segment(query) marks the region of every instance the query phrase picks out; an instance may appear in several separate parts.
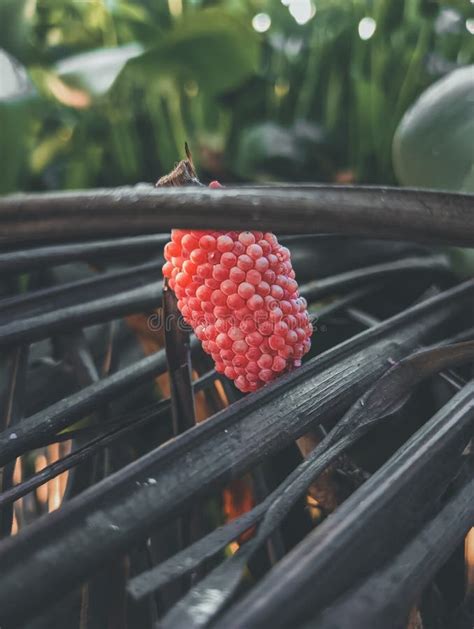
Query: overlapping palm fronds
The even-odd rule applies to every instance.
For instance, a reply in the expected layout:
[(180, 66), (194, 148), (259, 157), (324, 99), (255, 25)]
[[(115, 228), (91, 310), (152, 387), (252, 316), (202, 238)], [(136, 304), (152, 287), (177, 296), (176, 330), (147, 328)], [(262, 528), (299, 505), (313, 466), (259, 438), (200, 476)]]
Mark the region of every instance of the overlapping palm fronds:
[[(421, 616), (454, 622), (470, 613), (470, 584), (464, 590), (460, 555), (464, 536), (473, 523), (471, 439), (474, 422), (474, 397), (472, 381), (474, 280), (459, 281), (447, 252), (433, 245), (474, 245), (473, 200), (467, 195), (388, 189), (283, 186), (228, 189), (221, 191), (140, 189), (6, 197), (0, 200), (0, 236), (6, 250), (1, 255), (0, 341), (2, 345), (3, 429), (0, 435), (1, 490), (0, 521), (4, 538), (0, 543), (0, 626), (13, 627), (140, 626), (191, 627), (342, 626), (348, 617), (355, 627), (401, 627), (414, 604)], [(243, 399), (216, 371), (191, 337), (189, 366), (185, 335), (171, 329), (162, 334), (159, 312), (163, 296), (160, 271), (165, 236), (146, 235), (174, 227), (261, 227), (284, 234), (315, 323), (313, 350), (302, 367)], [(246, 473), (257, 504), (247, 512), (225, 523), (220, 490)], [(338, 508), (329, 516), (321, 499), (322, 522), (315, 527), (302, 503), (309, 486), (330, 476)], [(122, 317), (142, 313), (156, 351), (145, 357), (136, 332)], [(319, 444), (303, 462), (293, 442), (310, 431), (319, 431)], [(204, 394), (211, 417), (194, 427), (193, 397)], [(43, 492), (55, 492), (55, 513), (45, 513)], [(170, 397), (153, 380), (168, 372)], [(387, 586), (402, 572), (409, 585)], [(454, 595), (445, 580), (459, 583)], [(52, 485), (67, 471), (68, 481)], [(175, 307), (167, 296), (166, 314)]]

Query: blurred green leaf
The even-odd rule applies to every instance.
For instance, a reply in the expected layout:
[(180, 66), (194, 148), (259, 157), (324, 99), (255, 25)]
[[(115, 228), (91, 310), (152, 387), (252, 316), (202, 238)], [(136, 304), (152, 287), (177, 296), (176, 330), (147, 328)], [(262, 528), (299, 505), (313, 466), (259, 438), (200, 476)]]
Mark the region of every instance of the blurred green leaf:
[(449, 250), (451, 263), (456, 273), (463, 278), (472, 277), (474, 276), (474, 249), (462, 248), (453, 248)]
[(85, 90), (93, 96), (101, 96), (107, 93), (128, 61), (142, 54), (143, 48), (139, 43), (131, 43), (126, 45), (114, 48), (104, 48), (72, 56), (62, 60), (56, 64), (54, 69), (60, 78), (69, 85)]
[(233, 165), (234, 169), (241, 177), (252, 180), (276, 179), (301, 181), (308, 180), (328, 180), (332, 171), (332, 167), (324, 131), (317, 125), (298, 120), (292, 127), (288, 128), (270, 122), (254, 125), (243, 130), (240, 137), (235, 161)]
[(32, 108), (36, 95), (25, 69), (18, 61), (4, 51), (0, 49), (0, 143), (2, 158), (2, 166), (0, 180), (0, 194), (11, 192), (26, 180), (27, 166), (28, 144), (32, 129)]
[(24, 62), (28, 61), (30, 56), (31, 50), (29, 39), (32, 25), (32, 17), (35, 3), (34, 0), (0, 0), (0, 38), (1, 46), (12, 55)]
[(167, 3), (155, 3), (153, 7), (153, 16), (150, 6), (145, 6), (145, 2), (138, 3), (125, 0), (115, 0), (108, 7), (114, 23), (120, 33), (128, 35), (127, 39), (134, 41), (139, 41), (147, 47), (155, 44), (156, 40), (162, 36), (164, 31), (169, 27), (170, 18)]
[(166, 76), (174, 78), (183, 83), (187, 81), (195, 81), (200, 88), (212, 94), (222, 93), (238, 85), (248, 77), (257, 72), (259, 59), (259, 41), (256, 33), (246, 24), (239, 19), (222, 11), (208, 9), (186, 15), (178, 21), (170, 32), (163, 36), (157, 45), (131, 64), (131, 71), (141, 70), (149, 78)]
[(403, 185), (427, 187), (450, 190), (474, 192), (473, 166), (474, 162), (474, 65), (454, 71), (428, 88), (405, 114), (395, 134), (393, 146), (393, 157), (395, 169), (398, 179)]
[(17, 60), (0, 48), (0, 75), (1, 79), (0, 86), (0, 102), (3, 101), (11, 100), (33, 94), (33, 88), (28, 76), (26, 70)]
[(2, 169), (0, 179), (0, 194), (6, 194), (22, 188), (27, 180), (28, 166), (28, 152), (30, 147), (32, 126), (32, 104), (30, 99), (18, 99), (13, 102), (0, 102), (0, 143), (2, 158)]
[(269, 122), (250, 127), (244, 130), (241, 135), (234, 167), (235, 171), (243, 178), (256, 179), (272, 178), (274, 174), (279, 175), (283, 178), (288, 171), (296, 171), (303, 167), (303, 154), (290, 130), (273, 123)]

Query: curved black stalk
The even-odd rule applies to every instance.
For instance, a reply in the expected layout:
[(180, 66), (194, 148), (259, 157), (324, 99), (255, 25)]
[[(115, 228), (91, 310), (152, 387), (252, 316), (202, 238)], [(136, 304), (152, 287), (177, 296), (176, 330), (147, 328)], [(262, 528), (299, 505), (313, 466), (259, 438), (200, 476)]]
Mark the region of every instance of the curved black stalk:
[(123, 188), (8, 196), (0, 199), (0, 243), (8, 245), (18, 242), (40, 243), (70, 238), (82, 239), (165, 232), (173, 228), (264, 229), (287, 234), (315, 232), (347, 234), (394, 240), (409, 240), (463, 246), (474, 246), (473, 195), (401, 188), (318, 185), (299, 186), (223, 188), (218, 190), (196, 187), (156, 189), (146, 186)]
[(97, 274), (87, 278), (41, 289), (6, 298), (0, 299), (0, 324), (8, 323), (14, 320), (40, 316), (44, 314), (72, 306), (76, 306), (107, 297), (114, 297), (119, 293), (146, 286), (160, 278), (161, 274), (162, 259), (120, 270)]
[(159, 234), (125, 238), (119, 238), (87, 242), (62, 244), (0, 253), (0, 274), (20, 273), (31, 270), (50, 267), (77, 261), (92, 263), (98, 260), (102, 262), (114, 260), (120, 261), (138, 259), (155, 256), (169, 240), (168, 234)]
[(161, 304), (162, 294), (161, 282), (157, 281), (148, 285), (84, 303), (64, 307), (57, 310), (0, 325), (0, 346), (6, 346), (22, 342), (34, 342), (48, 337), (53, 333), (69, 330), (78, 327), (86, 327), (93, 324), (105, 322), (122, 316), (151, 310)]

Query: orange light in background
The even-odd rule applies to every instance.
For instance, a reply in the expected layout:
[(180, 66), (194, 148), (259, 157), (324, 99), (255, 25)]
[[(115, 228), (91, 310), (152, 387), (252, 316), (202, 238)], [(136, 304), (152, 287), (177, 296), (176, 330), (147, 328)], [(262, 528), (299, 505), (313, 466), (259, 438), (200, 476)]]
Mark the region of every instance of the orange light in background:
[[(246, 474), (243, 478), (237, 479), (233, 479), (223, 491), (223, 512), (226, 523), (251, 510), (255, 504), (253, 493), (252, 483), (250, 475)], [(238, 541), (242, 542), (246, 541), (252, 537), (255, 531), (255, 525), (239, 536)]]
[(56, 99), (63, 104), (78, 109), (83, 109), (89, 107), (91, 104), (91, 98), (89, 94), (83, 90), (70, 87), (60, 79), (53, 75), (49, 75), (46, 80), (47, 86)]
[(221, 382), (220, 380), (216, 379), (214, 382), (215, 387), (219, 397), (226, 407), (229, 403), (228, 399)]
[(465, 551), (466, 573), (466, 595), (474, 595), (474, 528), (471, 528), (467, 535), (465, 539)]
[[(48, 483), (49, 487), (48, 504), (48, 511), (50, 512), (60, 507), (61, 501), (59, 478), (55, 477)], [(58, 460), (59, 458), (59, 444), (55, 443), (48, 446), (48, 460), (50, 464)]]
[[(16, 512), (18, 509), (21, 516), (22, 502), (21, 498), (14, 504), (13, 513), (13, 519), (12, 524), (11, 535), (17, 534), (19, 529), (19, 521), (16, 514)], [(13, 485), (21, 484), (22, 480), (22, 466), (21, 457), (16, 459), (14, 468), (13, 477)]]
[[(61, 504), (65, 489), (68, 476), (68, 472), (66, 471), (52, 479), (47, 483), (48, 487), (48, 511), (50, 512), (59, 508)], [(49, 465), (55, 462), (69, 452), (70, 446), (69, 442), (66, 446), (66, 452), (60, 443), (55, 443), (47, 446), (47, 464)]]
[(15, 512), (13, 514), (13, 520), (12, 524), (11, 535), (13, 536), (17, 534), (19, 529), (18, 524), (17, 518)]
[[(61, 501), (62, 501), (66, 489), (69, 473), (70, 472), (66, 471), (59, 475), (58, 480), (59, 478), (60, 491)], [(71, 440), (66, 442), (62, 442), (59, 444), (60, 456), (62, 458), (70, 454), (72, 444)]]
[(323, 516), (323, 511), (321, 506), (317, 499), (307, 493), (306, 498), (306, 506), (313, 524), (317, 524), (322, 520)]
[(335, 178), (335, 182), (339, 184), (351, 184), (355, 182), (355, 173), (354, 171), (350, 169), (345, 169), (347, 170), (341, 170), (337, 172)]
[(239, 548), (239, 544), (238, 543), (234, 541), (229, 544), (228, 547), (231, 554), (235, 554)]
[(22, 482), (22, 473), (21, 458), (17, 458), (15, 462), (14, 470), (13, 475), (13, 484), (16, 485)]
[[(36, 491), (37, 498), (40, 503), (45, 504), (48, 502), (48, 483), (45, 483), (37, 488)], [(35, 462), (35, 472), (38, 473), (48, 465), (47, 460), (45, 454), (41, 454), (36, 457)]]

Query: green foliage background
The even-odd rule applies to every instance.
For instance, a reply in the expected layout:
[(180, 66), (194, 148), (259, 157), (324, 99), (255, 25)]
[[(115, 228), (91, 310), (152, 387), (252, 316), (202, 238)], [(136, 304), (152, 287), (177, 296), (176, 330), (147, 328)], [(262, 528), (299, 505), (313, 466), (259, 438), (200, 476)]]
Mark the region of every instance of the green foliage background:
[[(203, 178), (219, 178), (227, 182), (261, 180), (395, 182), (391, 156), (392, 139), (401, 116), (426, 87), (450, 71), (474, 61), (474, 38), (465, 27), (465, 20), (473, 16), (474, 5), (467, 0), (440, 3), (430, 0), (314, 0), (316, 15), (303, 26), (296, 23), (285, 4), (277, 0), (0, 0), (0, 36), (2, 84), (0, 88), (0, 192), (109, 186), (155, 180), (183, 157), (184, 140), (188, 140)], [(364, 16), (374, 17), (377, 27), (373, 37), (364, 42), (358, 35), (358, 24)], [(252, 27), (252, 17), (265, 11), (272, 19), (270, 30), (260, 35)], [(6, 89), (6, 70), (11, 78)]]

